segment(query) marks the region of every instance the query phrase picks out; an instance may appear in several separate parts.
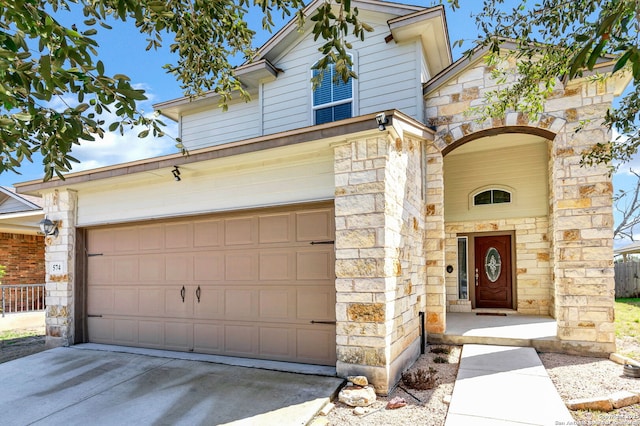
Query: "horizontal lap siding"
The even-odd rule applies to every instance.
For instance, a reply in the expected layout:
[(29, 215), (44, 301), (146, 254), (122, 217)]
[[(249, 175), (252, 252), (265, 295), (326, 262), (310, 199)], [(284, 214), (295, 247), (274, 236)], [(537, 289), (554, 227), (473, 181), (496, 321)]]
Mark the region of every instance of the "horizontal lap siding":
[(230, 103), (228, 110), (224, 111), (218, 107), (213, 107), (209, 110), (182, 116), (181, 137), (186, 148), (191, 150), (204, 147), (219, 145), (229, 142), (260, 136), (259, 104), (257, 99), (257, 95), (253, 95), (250, 102), (236, 101)]
[[(447, 156), (444, 165), (445, 187), (445, 220), (450, 221), (483, 220), (488, 219), (545, 216), (548, 212), (548, 159), (546, 143), (531, 143), (521, 146), (489, 151)], [(491, 205), (471, 206), (469, 195), (479, 188), (491, 186), (507, 186), (514, 189), (512, 203)], [(520, 139), (528, 137), (518, 134), (512, 134), (511, 137)]]
[[(107, 186), (79, 191), (78, 202), (78, 226), (148, 219), (152, 217), (164, 217), (310, 201), (332, 199), (335, 191), (332, 149), (323, 146), (319, 151), (300, 151), (281, 149), (237, 156), (209, 162), (207, 167), (193, 170), (187, 165), (181, 167), (182, 182), (174, 182), (170, 170), (149, 173), (150, 177), (140, 181), (114, 180)], [(308, 148), (315, 145), (306, 144), (297, 148)]]

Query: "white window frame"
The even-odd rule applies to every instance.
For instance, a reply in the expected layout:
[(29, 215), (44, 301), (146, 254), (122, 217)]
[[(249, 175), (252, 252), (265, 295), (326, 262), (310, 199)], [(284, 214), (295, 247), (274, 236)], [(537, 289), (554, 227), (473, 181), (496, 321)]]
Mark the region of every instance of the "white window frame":
[[(516, 191), (512, 188), (507, 186), (501, 185), (492, 185), (478, 188), (469, 194), (469, 208), (485, 208), (491, 206), (506, 206), (515, 205)], [(493, 191), (497, 190), (509, 193), (510, 195), (510, 201), (505, 203), (494, 203), (492, 202), (488, 204), (475, 204), (475, 197), (480, 194), (489, 191)], [(492, 196), (493, 199), (493, 193)]]
[[(351, 117), (355, 117), (357, 108), (356, 105), (356, 96), (358, 79), (351, 78), (351, 90), (352, 88), (351, 98), (339, 101), (314, 106), (314, 93), (313, 86), (310, 82), (310, 92), (309, 101), (311, 107), (310, 110), (310, 120), (312, 125), (316, 125), (315, 116), (316, 110), (326, 108), (337, 106), (351, 102)], [(356, 55), (351, 53), (348, 54), (352, 59), (352, 70), (356, 70)], [(321, 59), (318, 59), (309, 66), (310, 81), (313, 77), (313, 66)]]

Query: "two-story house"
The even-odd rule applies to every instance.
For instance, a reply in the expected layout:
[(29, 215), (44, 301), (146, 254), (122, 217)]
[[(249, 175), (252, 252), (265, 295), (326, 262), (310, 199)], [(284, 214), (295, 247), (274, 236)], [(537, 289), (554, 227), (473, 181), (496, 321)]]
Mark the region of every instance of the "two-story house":
[[(453, 63), (444, 10), (372, 0), (354, 0), (362, 19), (375, 29), (362, 41), (353, 39), (353, 66), (358, 78), (345, 83), (333, 82), (330, 68), (321, 87), (312, 89), (312, 67), (321, 56), (308, 26), (300, 33), (292, 21), (262, 46), (255, 61), (238, 67), (237, 75), (251, 95), (251, 101), (232, 101), (225, 113), (218, 107), (219, 99), (212, 94), (196, 100), (178, 99), (156, 105), (163, 114), (179, 123), (180, 135), (189, 152), (69, 174), (65, 181), (27, 182), (17, 185), (19, 192), (44, 196), (46, 217), (59, 223), (59, 236), (47, 237), (47, 343), (53, 345), (93, 342), (336, 366), (337, 375), (365, 374), (381, 394), (388, 391), (420, 353), (424, 335), (446, 333), (447, 314), (484, 308), (556, 318), (560, 346), (567, 351), (605, 353), (615, 350), (613, 323), (612, 186), (606, 166), (580, 167), (581, 153), (595, 143), (609, 140), (609, 132), (598, 121), (627, 82), (621, 77), (598, 83), (585, 78), (561, 84), (539, 117), (530, 119), (518, 113), (480, 122), (468, 111), (484, 102), (484, 93), (497, 87), (482, 51)], [(597, 69), (606, 74), (614, 64), (603, 62)], [(576, 133), (580, 121), (596, 118)]]

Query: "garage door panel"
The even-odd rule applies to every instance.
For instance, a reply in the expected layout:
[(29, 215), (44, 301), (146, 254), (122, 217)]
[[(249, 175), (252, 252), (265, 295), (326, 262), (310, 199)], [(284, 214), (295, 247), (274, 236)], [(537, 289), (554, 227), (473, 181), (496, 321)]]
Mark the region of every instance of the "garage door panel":
[(193, 259), (192, 255), (172, 255), (166, 257), (165, 264), (165, 275), (167, 281), (178, 281), (187, 282), (192, 280), (193, 266)]
[(127, 315), (134, 312), (137, 312), (139, 304), (139, 296), (137, 288), (116, 287), (113, 293), (113, 314), (120, 315)]
[(259, 244), (287, 243), (291, 241), (292, 235), (292, 217), (290, 213), (284, 213), (286, 214), (268, 215), (259, 216)]
[(257, 351), (253, 349), (256, 345), (254, 343), (256, 333), (256, 327), (252, 325), (230, 325), (226, 324), (224, 327), (225, 339), (225, 352), (237, 355), (242, 355), (246, 356), (257, 355)]
[(224, 315), (226, 319), (248, 320), (257, 319), (255, 304), (255, 290), (245, 289), (226, 289), (224, 292), (224, 300), (225, 306)]
[(335, 291), (321, 286), (308, 288), (304, 287), (297, 290), (297, 318), (302, 320), (331, 321), (335, 321)]
[(222, 228), (224, 223), (220, 220), (210, 220), (206, 221), (195, 221), (193, 229), (194, 247), (217, 247), (223, 245), (223, 235)]
[(144, 226), (139, 229), (139, 245), (141, 251), (152, 250), (160, 250), (164, 248), (164, 234), (162, 225), (153, 225), (149, 226)]
[(225, 255), (225, 281), (257, 281), (259, 276), (258, 271), (257, 253), (253, 252), (238, 251)]
[(217, 353), (224, 353), (224, 326), (205, 323), (194, 323), (194, 351), (198, 352)]
[(113, 283), (113, 263), (111, 258), (100, 256), (92, 256), (88, 258), (87, 265), (88, 270), (87, 277), (88, 281), (95, 285), (105, 284), (109, 284)]
[(91, 289), (92, 297), (88, 298), (87, 305), (87, 313), (90, 315), (109, 314), (114, 312), (114, 292), (116, 290), (112, 287), (96, 286)]
[(194, 305), (194, 314), (196, 318), (201, 318), (220, 319), (224, 318), (224, 290), (220, 288), (211, 286), (206, 286), (202, 285), (200, 292), (200, 299), (198, 302), (197, 296)]
[(113, 319), (113, 337), (115, 341), (119, 344), (126, 345), (133, 345), (137, 344), (138, 340), (138, 321), (129, 319)]
[(139, 260), (137, 257), (127, 256), (121, 256), (113, 258), (114, 281), (121, 283), (130, 283), (139, 281)]
[(299, 329), (297, 332), (297, 357), (304, 362), (315, 363), (328, 363), (335, 364), (336, 360), (336, 349), (335, 328), (327, 325), (315, 325), (313, 329)]
[[(132, 313), (143, 316), (161, 316), (165, 314), (165, 295), (166, 289), (163, 287), (148, 287), (144, 286), (139, 288), (139, 303), (137, 312)], [(176, 296), (174, 293), (174, 299)]]
[(296, 213), (296, 217), (297, 231), (296, 235), (297, 241), (333, 240), (333, 209), (324, 209), (322, 210)]
[(138, 345), (134, 346), (139, 346), (157, 348), (162, 348), (164, 344), (164, 324), (159, 321), (148, 321), (140, 320), (138, 323)]
[(328, 251), (303, 251), (297, 253), (296, 262), (297, 280), (331, 280), (333, 273), (331, 267), (334, 263), (332, 253)]
[(260, 281), (292, 281), (294, 278), (294, 270), (293, 265), (294, 253), (290, 251), (268, 251), (259, 254), (259, 277)]
[[(101, 316), (88, 318), (89, 341), (154, 348), (312, 363), (335, 365), (335, 324), (310, 324), (312, 320), (334, 322), (335, 318), (334, 230), (333, 208), (315, 205), (220, 214), (190, 219), (169, 220), (91, 229), (87, 231), (88, 253), (99, 255), (87, 257), (87, 298), (88, 314)], [(312, 241), (328, 243), (311, 245)], [(184, 301), (181, 291), (184, 285)]]
[(114, 338), (113, 333), (113, 319), (105, 318), (93, 317), (89, 317), (87, 320), (89, 341), (99, 343), (113, 343)]
[(284, 320), (292, 321), (295, 317), (294, 311), (295, 305), (295, 290), (292, 290), (284, 288), (276, 289), (271, 288), (267, 289), (258, 290), (259, 298), (259, 320), (263, 321)]
[(245, 245), (252, 245), (256, 243), (255, 234), (255, 220), (251, 217), (245, 217), (247, 218), (231, 219), (224, 220), (225, 236), (225, 244), (230, 246)]
[(194, 255), (194, 280), (199, 281), (219, 282), (224, 280), (224, 254), (221, 252), (205, 252), (205, 253)]
[(139, 252), (139, 232), (138, 228), (132, 228), (128, 227), (126, 228), (116, 228), (113, 232), (113, 236), (115, 243), (113, 247), (113, 253), (134, 252)]
[(290, 359), (295, 357), (295, 348), (293, 344), (295, 335), (295, 330), (288, 328), (260, 327), (259, 354), (264, 357), (279, 359)]
[(193, 324), (190, 322), (173, 322), (167, 321), (165, 324), (165, 339), (164, 344), (165, 348), (171, 350), (186, 351), (191, 350), (193, 338)]
[(182, 249), (191, 247), (191, 235), (190, 224), (186, 223), (179, 223), (175, 224), (169, 224), (165, 225), (165, 247), (168, 249)]
[[(193, 301), (195, 290), (192, 286), (184, 286), (184, 292), (180, 286), (176, 286), (174, 287), (167, 287), (163, 288), (165, 305), (164, 306), (164, 316), (171, 318), (189, 318), (193, 316), (192, 309), (193, 311)], [(184, 301), (182, 296), (184, 293)]]

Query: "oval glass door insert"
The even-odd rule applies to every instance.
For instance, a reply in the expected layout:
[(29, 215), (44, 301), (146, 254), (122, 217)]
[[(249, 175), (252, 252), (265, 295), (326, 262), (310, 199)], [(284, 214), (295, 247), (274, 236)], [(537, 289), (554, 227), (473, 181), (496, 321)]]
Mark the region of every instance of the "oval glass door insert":
[(501, 258), (499, 253), (497, 249), (493, 247), (490, 247), (487, 252), (485, 259), (485, 272), (488, 279), (492, 282), (496, 282), (500, 276), (501, 272)]

